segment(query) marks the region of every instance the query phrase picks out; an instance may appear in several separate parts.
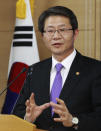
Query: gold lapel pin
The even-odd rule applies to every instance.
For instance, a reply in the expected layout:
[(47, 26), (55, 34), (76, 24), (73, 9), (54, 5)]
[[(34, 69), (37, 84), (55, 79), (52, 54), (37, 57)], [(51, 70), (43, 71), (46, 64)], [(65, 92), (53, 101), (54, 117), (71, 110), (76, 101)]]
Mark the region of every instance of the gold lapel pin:
[(80, 75), (80, 72), (76, 72), (76, 75)]

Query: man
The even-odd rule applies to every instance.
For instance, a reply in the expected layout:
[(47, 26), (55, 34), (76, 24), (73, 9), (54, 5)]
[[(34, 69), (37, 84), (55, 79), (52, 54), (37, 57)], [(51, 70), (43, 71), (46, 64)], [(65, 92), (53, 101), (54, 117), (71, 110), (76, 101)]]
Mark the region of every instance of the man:
[[(101, 131), (101, 62), (81, 55), (79, 52), (74, 49), (74, 42), (78, 34), (78, 24), (77, 19), (74, 13), (69, 9), (65, 7), (59, 6), (49, 8), (49, 9), (43, 12), (39, 18), (38, 27), (39, 25), (39, 30), (42, 34), (43, 40), (46, 46), (52, 53), (52, 58), (47, 59), (31, 66), (28, 71), (27, 77), (17, 103), (13, 112), (16, 115), (27, 120), (28, 121), (36, 124), (38, 128), (54, 131), (72, 131), (76, 130), (81, 131)], [(62, 68), (57, 71), (57, 63)], [(62, 89), (58, 88), (62, 87)]]

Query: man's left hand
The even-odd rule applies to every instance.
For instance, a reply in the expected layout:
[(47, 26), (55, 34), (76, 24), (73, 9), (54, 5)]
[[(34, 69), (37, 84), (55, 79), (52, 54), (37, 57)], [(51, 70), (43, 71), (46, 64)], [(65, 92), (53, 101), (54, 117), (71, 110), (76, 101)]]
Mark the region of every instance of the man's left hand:
[(73, 126), (72, 119), (73, 117), (70, 113), (65, 104), (63, 100), (56, 98), (58, 104), (56, 104), (52, 102), (50, 102), (50, 104), (53, 108), (53, 112), (59, 115), (61, 117), (57, 118), (54, 118), (54, 121), (58, 122), (62, 122), (65, 127), (72, 127)]

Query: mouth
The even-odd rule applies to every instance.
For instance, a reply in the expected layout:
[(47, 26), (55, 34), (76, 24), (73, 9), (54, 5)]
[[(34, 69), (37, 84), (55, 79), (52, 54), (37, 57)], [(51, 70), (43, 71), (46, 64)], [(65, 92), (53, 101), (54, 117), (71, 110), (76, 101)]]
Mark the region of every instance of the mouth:
[(52, 46), (59, 48), (62, 44), (63, 46), (63, 43), (53, 43)]

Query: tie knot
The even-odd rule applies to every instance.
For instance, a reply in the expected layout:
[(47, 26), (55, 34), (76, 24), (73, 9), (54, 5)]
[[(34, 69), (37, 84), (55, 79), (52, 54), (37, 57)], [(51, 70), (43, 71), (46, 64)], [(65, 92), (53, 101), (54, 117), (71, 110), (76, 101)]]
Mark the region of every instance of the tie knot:
[(55, 64), (57, 65), (55, 66), (57, 71), (60, 72), (63, 66), (62, 64), (58, 63), (59, 64)]

